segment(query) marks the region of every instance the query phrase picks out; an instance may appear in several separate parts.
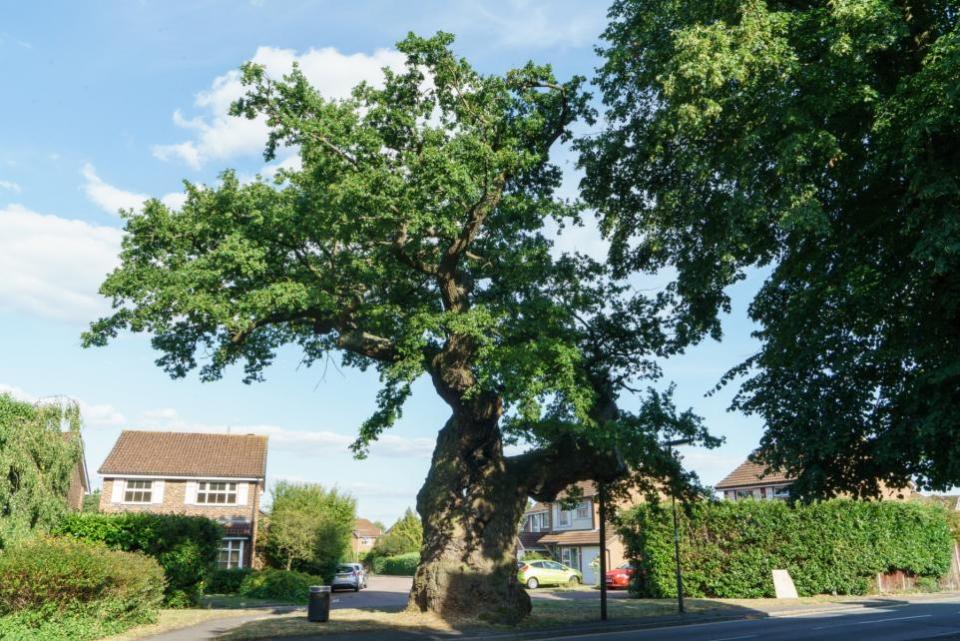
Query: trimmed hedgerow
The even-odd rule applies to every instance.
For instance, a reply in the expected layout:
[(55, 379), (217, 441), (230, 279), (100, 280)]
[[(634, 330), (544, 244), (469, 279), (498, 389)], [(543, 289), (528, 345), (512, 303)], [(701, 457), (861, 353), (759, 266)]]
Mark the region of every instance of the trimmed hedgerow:
[(385, 557), (378, 557), (373, 560), (373, 573), (383, 575), (410, 576), (415, 574), (420, 558), (419, 553), (415, 552)]
[[(878, 572), (900, 570), (922, 577), (940, 577), (949, 570), (953, 540), (944, 509), (913, 503), (836, 500), (795, 506), (775, 501), (700, 502), (680, 512), (681, 560), (685, 593), (693, 597), (750, 598), (775, 596), (770, 572), (774, 569), (788, 569), (801, 596), (831, 593), (844, 594), (864, 594)], [(620, 529), (630, 557), (636, 559), (639, 566), (632, 588), (640, 597), (676, 597), (672, 513), (664, 506), (641, 505), (623, 515)]]
[(306, 603), (308, 599), (310, 586), (323, 584), (322, 577), (300, 572), (275, 569), (268, 569), (254, 572), (243, 579), (238, 592), (242, 596), (282, 602), (299, 603)]
[(214, 569), (224, 531), (220, 524), (206, 517), (171, 514), (133, 513), (114, 514), (73, 514), (64, 519), (57, 529), (56, 533), (86, 540), (101, 542), (114, 549), (126, 551), (140, 551), (157, 560), (163, 568), (167, 582), (165, 604), (172, 607), (184, 607), (198, 603), (204, 581)]
[(219, 569), (212, 572), (206, 582), (204, 590), (208, 594), (237, 594), (240, 590), (243, 581), (255, 571), (250, 568), (234, 568), (232, 569)]
[(136, 625), (153, 621), (163, 598), (164, 573), (156, 561), (142, 554), (111, 550), (102, 545), (65, 538), (39, 538), (8, 547), (0, 557), (0, 638), (12, 640), (41, 639), (48, 641), (81, 641), (115, 633)]

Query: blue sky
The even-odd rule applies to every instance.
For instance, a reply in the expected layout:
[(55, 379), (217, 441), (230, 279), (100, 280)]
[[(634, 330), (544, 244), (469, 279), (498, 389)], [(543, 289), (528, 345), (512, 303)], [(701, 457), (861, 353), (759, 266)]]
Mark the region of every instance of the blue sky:
[[(434, 435), (449, 413), (426, 382), (419, 383), (401, 421), (365, 461), (354, 461), (345, 447), (374, 405), (376, 375), (329, 366), (305, 370), (293, 349), (282, 352), (263, 383), (247, 387), (235, 371), (219, 382), (202, 384), (194, 377), (172, 382), (156, 366), (147, 337), (125, 335), (105, 349), (83, 350), (78, 337), (88, 323), (108, 308), (95, 292), (104, 274), (114, 266), (121, 235), (118, 207), (137, 207), (145, 196), (159, 197), (176, 207), (184, 180), (211, 183), (224, 168), (236, 168), (244, 177), (272, 171), (262, 161), (263, 128), (227, 117), (224, 110), (237, 93), (236, 67), (254, 57), (276, 71), (298, 59), (314, 83), (329, 95), (340, 95), (360, 79), (376, 81), (380, 67), (400, 61), (392, 45), (411, 30), (425, 35), (442, 29), (457, 34), (456, 50), (484, 72), (497, 73), (531, 60), (553, 64), (559, 77), (591, 74), (598, 61), (593, 50), (605, 21), (606, 2), (542, 0), (380, 2), (182, 1), (5, 3), (0, 8), (0, 72), (5, 77), (9, 95), (0, 105), (0, 388), (30, 399), (61, 395), (76, 399), (84, 408), (88, 462), (95, 471), (123, 427), (270, 434), (269, 477), (333, 483), (357, 496), (361, 516), (390, 522), (411, 505), (427, 470)], [(677, 402), (694, 408), (727, 444), (710, 452), (687, 448), (686, 461), (708, 484), (718, 481), (755, 446), (763, 429), (759, 419), (726, 412), (732, 390), (704, 397), (725, 371), (756, 350), (745, 308), (761, 280), (757, 274), (732, 289), (734, 310), (724, 321), (725, 341), (703, 343), (665, 365), (665, 380), (677, 382)], [(558, 244), (601, 252), (603, 245), (590, 230), (577, 230)], [(569, 153), (559, 150), (571, 193), (576, 182)]]

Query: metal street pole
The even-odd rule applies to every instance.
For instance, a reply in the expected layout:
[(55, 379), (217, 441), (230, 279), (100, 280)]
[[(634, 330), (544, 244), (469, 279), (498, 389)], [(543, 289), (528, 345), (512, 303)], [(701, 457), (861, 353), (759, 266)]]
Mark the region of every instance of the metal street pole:
[(599, 548), (600, 560), (599, 566), (600, 582), (600, 592), (601, 606), (600, 619), (605, 622), (608, 618), (607, 607), (607, 590), (605, 577), (606, 573), (606, 506), (605, 485), (602, 481), (598, 481), (599, 517), (599, 532), (600, 544)]
[[(674, 490), (671, 495), (673, 515), (675, 557), (675, 568), (677, 588), (678, 608), (678, 613), (685, 614), (684, 598), (680, 557), (680, 547), (679, 524), (676, 501), (676, 493)], [(676, 453), (673, 449), (674, 446), (692, 444), (693, 439), (681, 439), (666, 442), (662, 445), (671, 448), (671, 456), (676, 457)]]

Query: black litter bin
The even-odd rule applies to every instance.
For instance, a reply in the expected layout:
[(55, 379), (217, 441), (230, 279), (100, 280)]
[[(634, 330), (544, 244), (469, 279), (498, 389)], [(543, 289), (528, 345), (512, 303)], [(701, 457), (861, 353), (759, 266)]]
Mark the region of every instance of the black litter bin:
[(311, 586), (309, 589), (308, 620), (311, 622), (327, 622), (329, 618), (331, 591), (330, 586)]

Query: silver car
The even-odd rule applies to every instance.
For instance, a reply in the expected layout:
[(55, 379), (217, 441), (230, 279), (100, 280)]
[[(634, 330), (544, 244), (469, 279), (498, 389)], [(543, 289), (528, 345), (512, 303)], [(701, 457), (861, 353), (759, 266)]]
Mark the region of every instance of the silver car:
[(350, 566), (359, 572), (361, 577), (361, 588), (367, 588), (368, 574), (362, 563), (346, 563), (342, 565)]
[(344, 588), (352, 589), (356, 592), (360, 590), (363, 585), (363, 577), (361, 572), (351, 565), (342, 564), (337, 567), (335, 576), (331, 585), (331, 589)]

